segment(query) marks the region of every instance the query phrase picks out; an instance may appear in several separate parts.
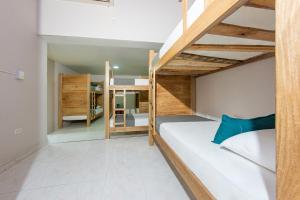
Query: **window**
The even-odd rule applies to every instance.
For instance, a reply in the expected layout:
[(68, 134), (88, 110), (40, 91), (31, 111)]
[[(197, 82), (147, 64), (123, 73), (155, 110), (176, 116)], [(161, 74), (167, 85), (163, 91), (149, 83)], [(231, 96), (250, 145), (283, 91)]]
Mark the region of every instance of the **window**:
[(68, 0), (71, 1), (86, 3), (97, 4), (109, 6), (113, 6), (113, 0)]

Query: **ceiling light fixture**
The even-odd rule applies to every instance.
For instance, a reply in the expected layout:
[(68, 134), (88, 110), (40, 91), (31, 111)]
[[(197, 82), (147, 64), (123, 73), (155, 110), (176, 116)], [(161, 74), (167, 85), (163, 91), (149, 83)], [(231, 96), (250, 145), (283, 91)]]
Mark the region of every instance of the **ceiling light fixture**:
[(119, 69), (119, 66), (115, 65), (114, 67), (113, 65), (113, 69)]

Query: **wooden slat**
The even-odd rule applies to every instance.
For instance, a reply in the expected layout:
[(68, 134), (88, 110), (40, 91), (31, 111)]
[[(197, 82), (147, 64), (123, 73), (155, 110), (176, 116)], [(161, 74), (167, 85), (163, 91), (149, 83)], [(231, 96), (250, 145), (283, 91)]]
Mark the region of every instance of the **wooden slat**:
[(255, 62), (266, 59), (276, 56), (275, 55), (274, 53), (267, 53), (265, 54), (259, 55), (245, 60), (240, 63), (236, 64), (230, 66), (225, 68), (221, 68), (217, 70), (208, 72), (206, 73), (201, 74), (200, 76), (202, 76), (210, 74), (215, 73), (226, 70), (232, 68), (238, 67), (243, 65)]
[(249, 2), (245, 5), (247, 6), (259, 8), (268, 9), (275, 10), (275, 0), (249, 0)]
[(276, 7), (276, 74), (276, 120), (277, 166), (277, 200), (300, 200), (300, 46), (299, 48), (300, 40), (300, 11), (300, 0), (277, 0)]
[(113, 133), (128, 132), (134, 132), (147, 131), (149, 130), (149, 126), (135, 126), (133, 127), (119, 127), (111, 128), (110, 132), (111, 131)]
[(220, 67), (210, 67), (194, 66), (176, 66), (168, 65), (162, 68), (164, 69), (161, 71), (175, 71), (179, 72), (190, 71), (207, 71), (220, 69)]
[(217, 51), (236, 52), (275, 52), (275, 46), (261, 45), (227, 45), (209, 44), (193, 44), (192, 46), (187, 49), (187, 50), (192, 51)]
[(155, 69), (158, 71), (162, 68), (161, 67), (165, 65), (187, 48), (189, 46), (194, 43), (207, 33), (210, 29), (224, 20), (225, 18), (233, 13), (248, 1), (246, 0), (227, 0), (225, 1), (213, 1), (196, 21), (192, 25), (185, 33), (182, 37), (180, 37), (163, 57), (159, 61)]
[(275, 40), (275, 31), (266, 30), (249, 27), (246, 27), (229, 24), (221, 23), (214, 27), (207, 33), (215, 35), (228, 36), (242, 38), (259, 40), (270, 41), (274, 42)]
[(163, 67), (163, 69), (170, 68), (170, 66), (179, 67), (187, 67), (187, 66), (191, 67), (195, 67), (200, 69), (201, 68), (216, 68), (226, 67), (233, 64), (223, 63), (206, 62), (198, 61), (184, 60), (180, 59), (176, 59), (176, 60), (171, 61), (168, 65)]
[(192, 61), (206, 62), (215, 63), (232, 64), (240, 63), (241, 61), (239, 60), (229, 59), (214, 57), (200, 55), (188, 53), (183, 53), (176, 57), (176, 59), (180, 60), (180, 59)]

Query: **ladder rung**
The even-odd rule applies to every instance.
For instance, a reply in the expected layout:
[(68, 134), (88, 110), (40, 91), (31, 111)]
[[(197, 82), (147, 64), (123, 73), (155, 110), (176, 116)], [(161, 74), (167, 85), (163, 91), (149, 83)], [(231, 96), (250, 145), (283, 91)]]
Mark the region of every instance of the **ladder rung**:
[(115, 123), (115, 125), (124, 125), (124, 122), (117, 122), (119, 123)]
[(122, 108), (115, 108), (115, 111), (124, 111), (126, 109)]

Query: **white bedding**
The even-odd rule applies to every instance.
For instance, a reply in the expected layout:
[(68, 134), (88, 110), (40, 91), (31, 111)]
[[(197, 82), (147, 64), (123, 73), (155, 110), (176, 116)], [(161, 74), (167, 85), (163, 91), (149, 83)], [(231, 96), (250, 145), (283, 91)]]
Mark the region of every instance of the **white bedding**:
[[(270, 30), (275, 30), (275, 11), (242, 6), (234, 13), (223, 21), (225, 23), (233, 24), (237, 25), (253, 27)], [(275, 45), (275, 42), (257, 40), (240, 38), (224, 36), (219, 36), (207, 34), (198, 41), (197, 44), (207, 44), (205, 43), (213, 44), (215, 43), (220, 44), (224, 43), (225, 44), (245, 44), (249, 43), (253, 45)], [(166, 53), (183, 34), (183, 21), (181, 20), (169, 36), (162, 47), (159, 52), (159, 57), (162, 58)], [(187, 13), (187, 28), (189, 28), (199, 17), (204, 11), (205, 7), (204, 0), (196, 0), (189, 9)], [(206, 52), (209, 54), (212, 52)], [(207, 56), (213, 56), (212, 54)]]
[(80, 120), (86, 120), (87, 118), (87, 116), (85, 115), (81, 115), (79, 116), (63, 116), (63, 120), (67, 121)]
[[(134, 113), (136, 114), (132, 114), (134, 118), (135, 122), (135, 126), (148, 126), (149, 122), (148, 117), (148, 113)], [(110, 120), (110, 127), (113, 127), (113, 117), (111, 117)]]
[(216, 198), (222, 200), (238, 200), (243, 199), (264, 200), (275, 199), (275, 184), (276, 174), (250, 161), (224, 149), (221, 149), (220, 146), (212, 143), (215, 133), (219, 126), (219, 122), (213, 122), (191, 122), (169, 123), (165, 123), (160, 126), (160, 135), (182, 160), (201, 181)]
[(148, 126), (149, 123), (148, 116), (150, 114), (146, 113), (136, 113), (138, 114), (133, 114), (135, 121), (135, 126)]

